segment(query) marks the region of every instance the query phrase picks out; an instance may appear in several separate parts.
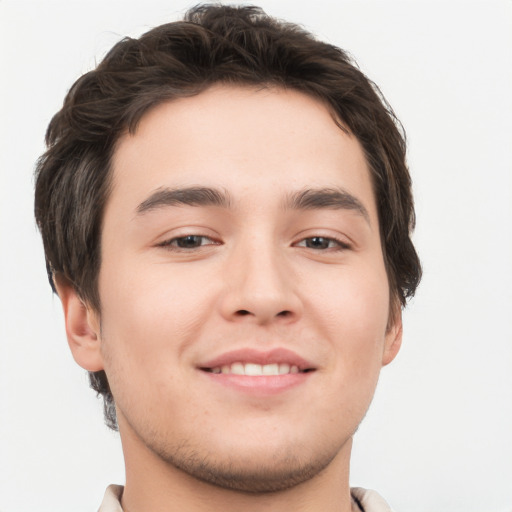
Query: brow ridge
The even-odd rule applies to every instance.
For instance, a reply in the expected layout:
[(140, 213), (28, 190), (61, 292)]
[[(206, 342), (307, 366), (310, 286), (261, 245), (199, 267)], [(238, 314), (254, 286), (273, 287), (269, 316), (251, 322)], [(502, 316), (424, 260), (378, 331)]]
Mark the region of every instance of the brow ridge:
[(228, 193), (211, 187), (194, 186), (183, 188), (172, 188), (162, 187), (157, 189), (137, 207), (137, 214), (143, 214), (156, 209), (169, 206), (216, 206), (226, 208), (230, 207), (231, 201)]
[[(157, 189), (137, 207), (137, 214), (141, 215), (160, 208), (171, 206), (215, 206), (225, 208), (231, 207), (232, 201), (228, 192), (211, 187), (193, 186), (182, 188), (173, 188), (161, 187)], [(369, 215), (367, 210), (360, 200), (348, 192), (340, 188), (328, 188), (305, 189), (289, 194), (284, 203), (284, 208), (294, 210), (333, 209), (343, 209), (352, 210), (360, 214), (369, 224)]]
[(307, 189), (301, 190), (290, 195), (285, 202), (285, 209), (302, 210), (325, 209), (343, 209), (352, 210), (364, 217), (369, 224), (370, 219), (368, 211), (361, 201), (351, 193), (339, 188), (320, 188), (318, 189)]

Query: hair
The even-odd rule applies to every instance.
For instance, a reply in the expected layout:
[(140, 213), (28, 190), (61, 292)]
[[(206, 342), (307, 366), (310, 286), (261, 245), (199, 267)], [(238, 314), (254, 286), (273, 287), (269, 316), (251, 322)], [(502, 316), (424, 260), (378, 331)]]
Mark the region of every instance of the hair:
[[(95, 69), (80, 77), (70, 89), (59, 112), (51, 120), (46, 135), (47, 150), (38, 160), (36, 168), (35, 215), (43, 240), (49, 281), (54, 291), (56, 279), (70, 284), (82, 300), (96, 311), (101, 312), (98, 278), (101, 261), (101, 233), (103, 212), (110, 193), (111, 179), (111, 160), (119, 137), (126, 132), (135, 133), (142, 116), (155, 106), (173, 99), (196, 95), (215, 84), (284, 88), (300, 91), (323, 102), (330, 109), (336, 124), (353, 134), (361, 144), (369, 167), (377, 205), (384, 260), (389, 281), (392, 316), (413, 295), (421, 277), (421, 266), (410, 236), (415, 224), (415, 218), (410, 176), (406, 162), (406, 143), (403, 128), (377, 87), (359, 69), (345, 51), (317, 40), (301, 27), (269, 17), (259, 7), (243, 6), (199, 5), (188, 11), (183, 20), (158, 26), (137, 39), (125, 38), (114, 46)], [(113, 429), (117, 428), (114, 400), (104, 371), (89, 373), (91, 387), (104, 397), (105, 422)]]

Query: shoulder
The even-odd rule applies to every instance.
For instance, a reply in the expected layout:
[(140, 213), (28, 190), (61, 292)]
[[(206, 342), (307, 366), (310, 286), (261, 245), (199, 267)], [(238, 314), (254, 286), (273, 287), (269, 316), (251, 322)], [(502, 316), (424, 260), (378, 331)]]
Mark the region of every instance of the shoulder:
[(106, 490), (103, 500), (97, 512), (123, 512), (121, 506), (120, 501), (122, 496), (123, 490), (123, 486), (117, 485), (110, 485)]
[(355, 487), (351, 489), (351, 494), (354, 501), (362, 512), (393, 512), (389, 505), (387, 503), (376, 491)]

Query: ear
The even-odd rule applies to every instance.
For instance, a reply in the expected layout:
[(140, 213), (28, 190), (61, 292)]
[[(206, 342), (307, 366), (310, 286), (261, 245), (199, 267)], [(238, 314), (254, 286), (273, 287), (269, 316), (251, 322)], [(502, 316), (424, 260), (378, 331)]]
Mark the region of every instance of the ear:
[(75, 361), (83, 368), (92, 372), (103, 370), (103, 361), (101, 353), (100, 326), (99, 315), (88, 306), (84, 302), (77, 294), (76, 290), (70, 282), (62, 278), (54, 279), (57, 292), (62, 303), (65, 319), (66, 332), (68, 343)]
[(385, 366), (392, 362), (398, 353), (401, 346), (403, 330), (402, 317), (400, 307), (398, 310), (393, 316), (391, 322), (386, 331), (383, 355), (382, 360), (382, 366)]

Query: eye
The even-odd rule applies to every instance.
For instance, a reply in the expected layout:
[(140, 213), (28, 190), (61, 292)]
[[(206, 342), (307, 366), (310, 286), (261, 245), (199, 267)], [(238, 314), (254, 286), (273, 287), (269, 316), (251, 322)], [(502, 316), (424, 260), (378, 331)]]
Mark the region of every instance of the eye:
[(338, 250), (349, 249), (350, 247), (348, 244), (340, 240), (333, 238), (326, 237), (320, 236), (315, 236), (306, 238), (297, 243), (296, 246), (303, 247), (316, 250), (326, 250), (331, 249)]
[(203, 246), (210, 245), (217, 245), (217, 242), (206, 236), (202, 235), (185, 235), (187, 236), (178, 237), (167, 240), (158, 245), (162, 247), (174, 248), (179, 249), (195, 249)]

